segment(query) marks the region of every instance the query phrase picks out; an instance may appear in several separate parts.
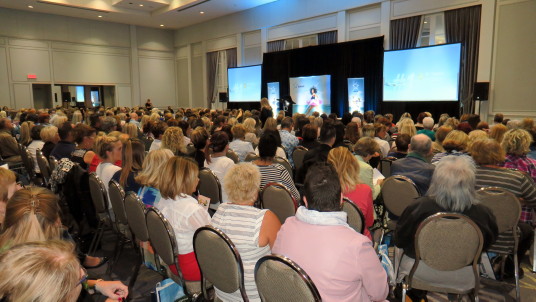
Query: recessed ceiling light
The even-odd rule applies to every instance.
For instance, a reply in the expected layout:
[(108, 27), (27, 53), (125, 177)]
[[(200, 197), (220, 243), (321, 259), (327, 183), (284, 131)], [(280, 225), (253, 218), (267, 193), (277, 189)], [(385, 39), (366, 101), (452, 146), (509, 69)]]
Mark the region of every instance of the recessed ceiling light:
[(204, 14), (206, 12), (202, 11), (201, 10), (200, 14)]
[(424, 20), (424, 24), (427, 24), (429, 22), (425, 21)]
[(160, 24), (160, 27), (164, 27), (164, 24)]
[(98, 18), (102, 18), (103, 16), (102, 15), (98, 15)]
[(28, 5), (28, 8), (33, 9), (34, 7), (32, 5)]
[(143, 4), (139, 4), (140, 8), (141, 7), (145, 6)]

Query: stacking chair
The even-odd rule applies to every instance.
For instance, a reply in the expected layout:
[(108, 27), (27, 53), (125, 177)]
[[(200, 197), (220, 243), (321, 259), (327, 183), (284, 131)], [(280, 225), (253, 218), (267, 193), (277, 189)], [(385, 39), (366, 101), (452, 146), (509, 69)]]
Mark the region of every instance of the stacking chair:
[(175, 234), (172, 227), (168, 221), (160, 212), (157, 208), (154, 207), (147, 209), (146, 216), (147, 229), (149, 237), (149, 240), (156, 253), (161, 258), (165, 265), (169, 267), (174, 266), (178, 274), (177, 276), (168, 269), (168, 277), (184, 288), (187, 295), (195, 299), (200, 293), (199, 282), (186, 282), (184, 279), (178, 263), (178, 257), (179, 253)]
[(91, 198), (97, 215), (98, 223), (97, 230), (93, 238), (89, 248), (88, 254), (92, 256), (95, 252), (102, 238), (105, 228), (111, 225), (111, 221), (108, 209), (107, 195), (105, 187), (103, 183), (98, 176), (94, 173), (90, 173), (89, 178), (89, 186)]
[(44, 185), (48, 187), (50, 183), (51, 172), (50, 167), (48, 162), (42, 153), (40, 149), (36, 149), (36, 157), (37, 163), (39, 167), (40, 172), (43, 177), (43, 179)]
[(194, 251), (201, 271), (202, 279), (202, 288), (205, 299), (209, 299), (206, 290), (206, 283), (209, 282), (218, 289), (226, 293), (233, 293), (239, 290), (244, 302), (249, 302), (244, 285), (244, 269), (240, 255), (236, 247), (228, 237), (220, 230), (208, 225), (198, 229), (194, 235)]
[(39, 183), (35, 172), (35, 164), (30, 153), (27, 149), (26, 147), (21, 144), (18, 144), (21, 157), (23, 165), (25, 169), (30, 181), (33, 183)]
[(404, 210), (418, 198), (420, 194), (414, 182), (407, 177), (400, 175), (395, 175), (386, 178), (382, 185), (381, 193), (383, 200), (383, 204), (386, 209), (384, 216), (384, 224), (382, 230), (382, 238), (386, 231), (393, 231), (396, 227), (396, 220), (390, 220), (386, 222), (385, 216), (387, 212), (399, 217), (400, 217)]
[(113, 264), (114, 266), (121, 254), (125, 244), (130, 241), (131, 236), (128, 225), (128, 220), (126, 214), (124, 201), (125, 199), (125, 194), (124, 190), (119, 183), (112, 179), (109, 183), (108, 194), (112, 208), (114, 212), (115, 216), (115, 223), (119, 240), (117, 240), (116, 245), (114, 251), (114, 257), (112, 263), (109, 267), (110, 272)]
[(362, 212), (357, 205), (355, 205), (352, 201), (345, 197), (342, 206), (342, 210), (347, 213), (347, 219), (349, 226), (359, 233), (363, 234), (365, 229), (365, 220), (364, 216)]
[(53, 156), (49, 156), (49, 164), (51, 173), (55, 170), (58, 165), (58, 163), (57, 159)]
[(227, 153), (226, 154), (227, 157), (233, 160), (236, 165), (239, 161), (239, 157), (236, 152), (235, 153), (232, 149), (228, 149)]
[[(403, 281), (403, 294), (402, 301), (406, 301), (406, 291), (411, 288), (435, 292), (440, 292), (459, 295), (472, 294), (474, 300), (478, 302), (478, 293), (480, 284), (479, 261), (483, 245), (483, 235), (479, 228), (471, 219), (464, 215), (456, 213), (437, 213), (427, 218), (419, 225), (415, 237), (415, 261), (410, 272)], [(432, 285), (420, 277), (419, 266), (423, 263), (435, 270), (439, 276), (444, 275), (445, 284), (452, 282), (453, 286), (443, 285), (445, 286)], [(461, 274), (472, 275), (473, 279), (468, 283), (460, 284), (459, 279)], [(463, 273), (454, 273), (451, 272), (464, 269)]]
[[(132, 240), (136, 245), (138, 240), (141, 242), (149, 242), (149, 236), (145, 216), (146, 207), (136, 194), (134, 192), (130, 192), (125, 196), (124, 203), (124, 207), (128, 225), (133, 236)], [(129, 283), (129, 290), (133, 287), (137, 279), (140, 269), (144, 264), (144, 260), (141, 247), (142, 246), (138, 245), (137, 252), (138, 260), (138, 264), (135, 268)]]
[(293, 161), (297, 172), (301, 168), (303, 164), (303, 160), (306, 153), (307, 153), (308, 149), (302, 146), (297, 146), (293, 152), (292, 155)]
[(259, 155), (257, 155), (257, 154), (253, 152), (249, 152), (246, 156), (244, 161), (247, 162), (251, 162), (255, 160), (259, 159)]
[(273, 160), (274, 163), (278, 163), (284, 166), (287, 170), (288, 171), (291, 178), (291, 179), (295, 179), (293, 177), (293, 169), (290, 163), (287, 159), (277, 156), (275, 156)]
[(294, 262), (287, 257), (276, 255), (268, 255), (260, 258), (255, 267), (255, 280), (260, 297), (263, 302), (278, 302), (282, 301), (305, 302), (320, 302), (321, 298), (317, 288), (306, 272)]
[(217, 207), (222, 201), (222, 191), (220, 182), (214, 172), (207, 168), (202, 168), (199, 172), (199, 177), (198, 192), (202, 195), (210, 198), (211, 208)]
[(501, 276), (504, 276), (504, 272), (505, 262), (508, 255), (512, 254), (514, 259), (516, 294), (516, 301), (520, 301), (519, 269), (517, 252), (518, 246), (518, 229), (517, 224), (519, 220), (521, 212), (521, 207), (518, 198), (510, 192), (500, 188), (494, 187), (486, 187), (477, 191), (477, 197), (481, 204), (491, 209), (496, 218), (499, 235), (497, 240), (487, 251), (496, 253), (502, 257), (501, 268)]
[(296, 209), (296, 201), (290, 192), (283, 184), (279, 183), (267, 183), (261, 193), (261, 208), (270, 210), (276, 214), (282, 225), (287, 218), (295, 215)]
[(395, 157), (387, 157), (380, 160), (380, 171), (385, 178), (387, 178), (391, 176), (391, 166), (393, 162), (397, 160), (397, 158)]

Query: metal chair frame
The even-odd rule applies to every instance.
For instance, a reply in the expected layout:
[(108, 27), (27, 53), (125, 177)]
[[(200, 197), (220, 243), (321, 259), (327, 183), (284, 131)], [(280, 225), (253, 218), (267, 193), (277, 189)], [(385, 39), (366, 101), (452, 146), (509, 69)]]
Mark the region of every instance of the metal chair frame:
[(356, 226), (350, 225), (350, 227), (351, 227), (359, 233), (364, 234), (364, 231), (366, 226), (365, 222), (365, 218), (362, 212), (356, 204), (355, 204), (349, 199), (345, 197), (343, 199), (343, 211), (348, 212), (344, 210), (344, 205), (346, 204), (357, 212), (361, 219), (361, 226)]
[[(108, 211), (107, 194), (103, 183), (101, 179), (94, 173), (89, 173), (90, 190), (91, 198), (96, 210), (99, 221), (98, 223), (97, 230), (93, 238), (89, 248), (88, 254), (93, 255), (96, 251), (98, 244), (101, 240), (106, 226), (111, 222)], [(98, 192), (93, 192), (91, 184), (91, 178), (95, 180), (98, 186)], [(93, 194), (102, 194), (102, 199), (104, 204), (100, 204)]]
[[(297, 201), (294, 197), (290, 191), (284, 184), (276, 182), (272, 182), (265, 185), (260, 194), (260, 203), (261, 209), (265, 209), (264, 200), (264, 194), (267, 188), (274, 187), (276, 187), (285, 191), (291, 199), (293, 203), (294, 209), (294, 214), (297, 208)], [(284, 223), (284, 219), (281, 223), (282, 224)]]
[(51, 172), (50, 168), (49, 163), (42, 153), (40, 149), (36, 149), (36, 160), (40, 170), (40, 172), (43, 177), (44, 184), (48, 187), (50, 183)]
[[(205, 171), (210, 173), (211, 177), (213, 177), (215, 180), (217, 184), (218, 188), (218, 200), (216, 201), (212, 198), (211, 197), (210, 203), (213, 204), (217, 204), (222, 202), (222, 188), (221, 183), (216, 175), (213, 171), (208, 168), (205, 167), (200, 170), (199, 174), (204, 173)], [(198, 185), (198, 193), (202, 195), (206, 195), (202, 193), (199, 189), (201, 184), (201, 179)]]

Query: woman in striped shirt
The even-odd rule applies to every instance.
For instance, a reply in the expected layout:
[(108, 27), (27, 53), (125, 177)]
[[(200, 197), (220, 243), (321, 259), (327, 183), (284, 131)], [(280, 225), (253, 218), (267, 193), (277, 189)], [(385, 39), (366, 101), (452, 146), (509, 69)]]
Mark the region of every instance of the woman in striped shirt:
[[(261, 301), (257, 289), (254, 278), (254, 268), (257, 261), (262, 257), (271, 253), (271, 249), (276, 239), (277, 234), (281, 226), (279, 220), (275, 214), (269, 210), (252, 207), (258, 196), (260, 182), (260, 172), (252, 163), (242, 163), (232, 167), (224, 177), (224, 186), (228, 194), (229, 202), (221, 204), (212, 219), (211, 224), (225, 233), (236, 246), (243, 262), (244, 272), (244, 284), (249, 301)], [(216, 296), (223, 301), (242, 301), (240, 291), (230, 294), (215, 288)]]

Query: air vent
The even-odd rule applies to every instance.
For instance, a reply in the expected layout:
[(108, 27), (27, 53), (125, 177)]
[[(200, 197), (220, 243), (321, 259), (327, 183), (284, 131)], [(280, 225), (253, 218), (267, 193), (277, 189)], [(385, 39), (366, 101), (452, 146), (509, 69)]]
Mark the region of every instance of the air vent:
[(198, 3), (196, 3), (187, 7), (181, 8), (176, 11), (179, 12), (187, 10), (199, 5), (203, 4), (210, 1), (211, 0), (206, 0), (202, 1)]
[(105, 10), (98, 9), (75, 5), (64, 3), (60, 3), (52, 1), (43, 0), (39, 0), (36, 2), (40, 3), (65, 7), (83, 10), (96, 12), (105, 13), (109, 13), (109, 11)]

